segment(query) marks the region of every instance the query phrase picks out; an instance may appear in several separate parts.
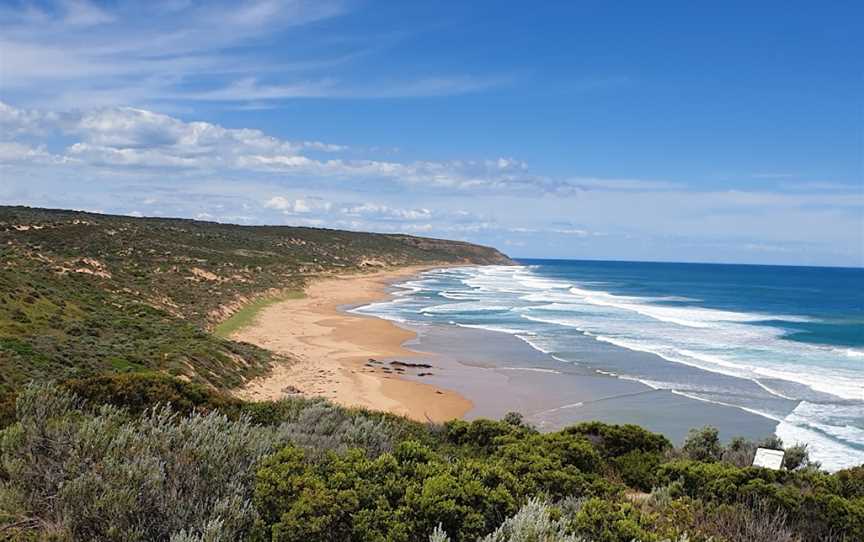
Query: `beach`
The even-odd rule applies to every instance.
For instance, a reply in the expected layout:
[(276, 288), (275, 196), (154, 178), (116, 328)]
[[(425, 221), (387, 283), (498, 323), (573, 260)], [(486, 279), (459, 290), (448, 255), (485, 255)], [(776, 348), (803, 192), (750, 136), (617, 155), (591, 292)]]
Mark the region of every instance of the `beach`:
[[(230, 335), (232, 339), (251, 343), (286, 357), (269, 375), (252, 381), (237, 394), (247, 400), (271, 400), (298, 393), (308, 397), (324, 397), (346, 407), (359, 407), (403, 415), (415, 420), (440, 422), (452, 419), (500, 418), (510, 411), (518, 412), (541, 430), (554, 430), (583, 421), (598, 420), (610, 423), (636, 423), (680, 442), (691, 427), (715, 425), (726, 438), (739, 435), (757, 438), (773, 433), (773, 422), (732, 407), (698, 401), (664, 390), (656, 390), (639, 382), (617, 378), (571, 364), (565, 364), (509, 334), (447, 325), (418, 325), (349, 311), (392, 299), (393, 283), (402, 283), (440, 266), (415, 266), (370, 273), (313, 278), (301, 298), (283, 300), (263, 308), (251, 324)], [(614, 356), (634, 363), (661, 362), (658, 357), (622, 350)]]
[[(690, 429), (709, 425), (717, 428), (725, 441), (737, 435), (756, 440), (778, 433), (791, 442), (807, 442), (830, 468), (856, 461), (857, 448), (841, 447), (796, 430), (791, 423), (802, 402), (772, 390), (796, 391), (785, 380), (744, 378), (671, 360), (653, 352), (620, 346), (615, 341), (548, 322), (568, 322), (574, 313), (584, 321), (599, 310), (578, 303), (567, 283), (532, 274), (524, 268), (492, 267), (443, 268), (426, 266), (313, 279), (302, 298), (281, 301), (263, 309), (252, 323), (231, 337), (260, 346), (292, 359), (241, 390), (241, 397), (254, 400), (276, 399), (290, 393), (324, 397), (342, 405), (385, 411), (423, 421), (439, 422), (454, 419), (499, 418), (514, 410), (539, 429), (546, 432), (584, 421), (637, 424), (681, 443)], [(725, 323), (725, 319), (744, 316), (694, 307), (636, 306), (640, 312), (663, 310), (662, 318), (686, 316), (701, 325), (717, 314), (728, 338), (736, 329), (753, 334), (752, 328)], [(630, 324), (633, 317), (624, 312), (600, 320), (607, 330)], [(652, 323), (665, 320), (655, 318), (637, 322), (639, 329), (658, 329), (655, 337), (670, 341), (676, 336)], [(807, 396), (824, 401), (831, 397), (810, 390)], [(703, 327), (686, 327), (691, 339)], [(549, 306), (554, 312), (537, 310)]]
[(724, 440), (740, 435), (757, 441), (774, 434), (788, 444), (806, 443), (812, 456), (830, 470), (861, 463), (864, 458), (862, 425), (864, 402), (860, 380), (857, 316), (861, 298), (848, 295), (861, 274), (852, 269), (778, 269), (754, 266), (546, 260), (520, 260), (518, 266), (465, 266), (430, 271), (397, 285), (394, 300), (354, 308), (352, 312), (389, 319), (418, 334), (404, 346), (424, 352), (438, 370), (421, 378), (423, 382), (453, 390), (475, 403), (465, 418), (498, 417), (515, 410), (541, 430), (554, 430), (587, 420), (637, 424), (680, 443), (691, 428), (716, 426)]
[[(690, 429), (707, 425), (717, 427), (723, 439), (741, 435), (756, 440), (772, 434), (776, 424), (770, 420), (733, 407), (695, 400), (666, 390), (654, 389), (639, 382), (615, 377), (559, 360), (536, 350), (520, 339), (505, 333), (454, 326), (427, 325), (414, 328), (418, 336), (405, 345), (422, 350), (435, 367), (433, 375), (421, 378), (426, 383), (447, 388), (470, 399), (474, 405), (463, 417), (468, 420), (482, 418), (501, 419), (507, 412), (519, 412), (526, 421), (542, 431), (552, 431), (581, 422), (592, 421), (619, 424), (635, 424), (664, 435), (678, 445), (682, 442)], [(615, 354), (619, 359), (637, 363), (664, 363), (653, 356), (621, 350)], [(404, 378), (419, 379), (416, 375), (408, 374)]]
[(389, 286), (394, 282), (405, 279), (431, 267), (415, 266), (370, 273), (334, 276), (313, 279), (307, 287), (303, 298), (284, 300), (262, 309), (251, 324), (230, 335), (232, 339), (251, 343), (286, 357), (289, 361), (277, 365), (269, 375), (251, 382), (237, 394), (248, 400), (275, 400), (291, 393), (324, 397), (346, 407), (359, 407), (404, 415), (416, 420), (439, 422), (464, 416), (473, 406), (471, 402), (455, 392), (421, 382), (401, 378), (398, 370), (386, 363), (370, 363), (369, 359), (415, 358), (422, 355), (401, 346), (414, 337), (414, 333), (383, 319), (347, 313), (342, 308), (387, 299)]

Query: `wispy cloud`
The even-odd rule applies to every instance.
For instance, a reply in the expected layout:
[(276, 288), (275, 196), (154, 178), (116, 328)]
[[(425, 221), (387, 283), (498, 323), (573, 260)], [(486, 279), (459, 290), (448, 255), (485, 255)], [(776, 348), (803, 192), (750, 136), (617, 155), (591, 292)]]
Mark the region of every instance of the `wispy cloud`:
[[(123, 1), (104, 7), (82, 0), (58, 0), (46, 3), (26, 2), (0, 7), (0, 78), (5, 99), (64, 107), (91, 107), (109, 105), (169, 106), (175, 102), (206, 101), (265, 107), (270, 102), (295, 98), (363, 98), (439, 96), (476, 92), (507, 82), (504, 77), (433, 73), (409, 78), (347, 77), (333, 73), (333, 67), (343, 67), (376, 46), (348, 42), (338, 47), (303, 47), (294, 52), (281, 50), (279, 57), (259, 47), (298, 32), (306, 25), (342, 16), (349, 11), (349, 3), (339, 0), (274, 0), (187, 2), (139, 2)], [(303, 41), (315, 41), (306, 34)]]
[(250, 77), (231, 82), (228, 86), (199, 92), (183, 92), (170, 97), (178, 100), (224, 102), (250, 102), (264, 108), (269, 101), (299, 98), (356, 98), (369, 99), (447, 96), (481, 91), (508, 83), (511, 79), (504, 77), (489, 77), (483, 78), (464, 76), (443, 76), (431, 78), (422, 78), (410, 81), (378, 81), (373, 84), (365, 83), (348, 83), (336, 78), (311, 79), (298, 81), (286, 84), (263, 84), (255, 78)]
[(770, 180), (785, 179), (793, 179), (800, 176), (794, 173), (784, 172), (764, 172), (760, 173), (754, 173), (750, 175), (751, 178), (758, 179), (766, 179)]

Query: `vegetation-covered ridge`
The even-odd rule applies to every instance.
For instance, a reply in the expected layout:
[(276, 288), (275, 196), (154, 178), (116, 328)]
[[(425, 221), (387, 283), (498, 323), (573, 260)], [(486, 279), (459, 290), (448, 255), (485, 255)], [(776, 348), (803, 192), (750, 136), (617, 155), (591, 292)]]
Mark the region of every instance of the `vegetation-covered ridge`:
[(307, 277), (327, 273), (357, 271), (415, 264), (460, 263), (476, 264), (509, 263), (509, 259), (495, 249), (459, 242), (416, 237), (281, 226), (240, 226), (180, 219), (141, 218), (19, 207), (0, 207), (0, 394), (11, 392), (33, 378), (64, 378), (120, 371), (158, 370), (222, 388), (234, 387), (268, 370), (272, 355), (260, 349), (214, 336), (208, 331), (245, 304), (262, 296), (301, 289)]
[[(864, 539), (864, 465), (829, 475), (807, 461), (806, 453), (793, 453), (785, 471), (748, 467), (756, 444), (738, 439), (723, 446), (712, 429), (695, 430), (682, 448), (675, 449), (665, 438), (631, 425), (579, 424), (554, 433), (541, 434), (513, 414), (501, 421), (483, 420), (425, 425), (392, 415), (338, 407), (322, 399), (289, 398), (276, 402), (246, 403), (204, 387), (159, 374), (136, 374), (28, 385), (18, 396), (15, 422), (0, 433), (0, 538), (27, 541), (219, 542), (223, 541), (382, 542), (661, 542), (850, 542)], [(776, 439), (763, 445), (780, 446)]]

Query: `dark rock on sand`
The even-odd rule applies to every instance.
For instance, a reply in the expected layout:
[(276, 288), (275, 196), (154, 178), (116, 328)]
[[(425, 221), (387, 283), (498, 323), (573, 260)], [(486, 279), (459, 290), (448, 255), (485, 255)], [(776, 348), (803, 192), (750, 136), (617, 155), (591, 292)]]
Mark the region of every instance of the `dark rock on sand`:
[(397, 361), (393, 361), (389, 363), (393, 366), (396, 366), (412, 368), (432, 368), (432, 366), (428, 364), (420, 363), (416, 363)]

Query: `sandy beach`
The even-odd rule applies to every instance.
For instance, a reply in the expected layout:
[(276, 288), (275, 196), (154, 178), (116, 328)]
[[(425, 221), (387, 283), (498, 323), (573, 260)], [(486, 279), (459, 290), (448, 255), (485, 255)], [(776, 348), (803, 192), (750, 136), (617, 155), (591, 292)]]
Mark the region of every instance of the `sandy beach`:
[(424, 383), (401, 378), (397, 369), (385, 362), (369, 363), (369, 359), (417, 358), (420, 353), (403, 348), (403, 343), (414, 338), (414, 333), (385, 320), (346, 313), (339, 307), (369, 303), (387, 298), (389, 285), (398, 280), (438, 266), (416, 266), (365, 274), (345, 275), (315, 279), (306, 287), (304, 298), (281, 301), (263, 309), (252, 324), (236, 331), (230, 338), (251, 343), (288, 357), (293, 361), (276, 366), (268, 376), (253, 381), (238, 393), (242, 398), (253, 400), (278, 399), (291, 392), (324, 397), (344, 406), (361, 407), (404, 415), (416, 420), (438, 422), (461, 417), (473, 407), (471, 402), (455, 392)]
[[(346, 312), (345, 308), (388, 299), (390, 284), (439, 266), (401, 268), (373, 273), (324, 277), (313, 280), (305, 290), (306, 297), (281, 301), (264, 308), (251, 324), (230, 335), (233, 339), (249, 342), (283, 355), (292, 360), (276, 366), (270, 375), (251, 382), (237, 394), (247, 400), (275, 400), (291, 393), (324, 397), (340, 404), (390, 412), (421, 421), (443, 421), (456, 418), (498, 418), (515, 410), (542, 430), (553, 430), (582, 421), (598, 420), (610, 423), (636, 423), (681, 442), (689, 428), (709, 424), (718, 428), (725, 439), (741, 435), (756, 439), (772, 433), (776, 422), (733, 407), (702, 402), (630, 380), (616, 378), (576, 364), (564, 363), (535, 349), (512, 335), (478, 329), (433, 325), (400, 327), (388, 320)], [(619, 348), (599, 347), (592, 337), (573, 336), (571, 346), (581, 357), (645, 367), (652, 364), (667, 367), (669, 362), (657, 356)], [(431, 365), (429, 369), (392, 365), (393, 361)]]

